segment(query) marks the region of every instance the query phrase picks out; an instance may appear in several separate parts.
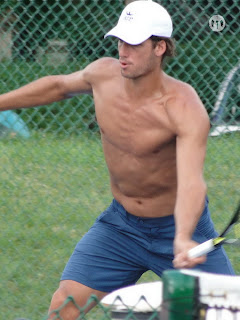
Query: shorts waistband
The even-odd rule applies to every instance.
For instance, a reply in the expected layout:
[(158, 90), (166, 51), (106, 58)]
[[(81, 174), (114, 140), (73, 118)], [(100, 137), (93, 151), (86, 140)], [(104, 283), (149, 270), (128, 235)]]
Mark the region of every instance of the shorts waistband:
[(174, 221), (174, 217), (175, 216), (171, 215), (160, 217), (152, 218), (146, 217), (142, 217), (136, 216), (132, 214), (125, 210), (125, 209), (117, 200), (113, 199), (112, 204), (114, 210), (120, 212), (123, 219), (128, 221), (137, 225), (141, 225), (144, 227), (150, 227), (163, 226), (168, 225)]

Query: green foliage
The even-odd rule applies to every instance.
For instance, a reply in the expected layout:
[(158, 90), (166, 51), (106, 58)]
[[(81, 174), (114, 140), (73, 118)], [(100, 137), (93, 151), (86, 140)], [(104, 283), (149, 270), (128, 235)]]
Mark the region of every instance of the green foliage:
[[(115, 24), (124, 5), (124, 1), (100, 0), (69, 1), (61, 0), (56, 1), (50, 0), (43, 1), (37, 0), (25, 0), (21, 1), (5, 1), (1, 4), (0, 21), (0, 27), (11, 30), (12, 40), (12, 59), (5, 59), (1, 64), (0, 92), (5, 92), (18, 87), (42, 76), (51, 74), (70, 73), (83, 68), (92, 61), (103, 56), (118, 56), (116, 40), (109, 38), (104, 40), (103, 35)], [(177, 54), (166, 66), (167, 73), (183, 81), (190, 83), (197, 91), (207, 110), (211, 114), (218, 95), (220, 86), (229, 71), (239, 63), (240, 44), (237, 40), (238, 26), (236, 22), (239, 16), (239, 10), (235, 3), (229, 0), (225, 0), (220, 3), (214, 0), (211, 4), (205, 0), (186, 2), (178, 2), (162, 0), (161, 4), (165, 6), (172, 16), (174, 27), (173, 36), (176, 40)], [(36, 130), (40, 129), (46, 132), (52, 132), (68, 134), (77, 134), (83, 130), (99, 131), (95, 121), (94, 108), (92, 98), (82, 96), (50, 106), (45, 106), (36, 110), (22, 110), (21, 115), (31, 129)], [(224, 16), (226, 23), (225, 29), (221, 32), (213, 32), (208, 25), (209, 19), (217, 11)], [(238, 97), (238, 84), (235, 84), (235, 91), (227, 105), (231, 117), (238, 116), (240, 108)], [(53, 41), (60, 41), (60, 47), (54, 47)], [(65, 56), (62, 62), (58, 62), (58, 56)]]
[(16, 3), (14, 7), (14, 13), (18, 18), (15, 23), (14, 27), (13, 50), (13, 58), (22, 58), (34, 61), (36, 57), (38, 46), (46, 47), (49, 39), (68, 39), (68, 50), (70, 55), (75, 56), (83, 55), (87, 56), (92, 60), (97, 56), (105, 54), (106, 50), (102, 46), (102, 39), (104, 31), (106, 32), (110, 27), (110, 21), (106, 18), (112, 15), (113, 11), (120, 12), (123, 7), (123, 2), (119, 1), (105, 1), (105, 2), (85, 0), (86, 1), (73, 1), (71, 2), (64, 0), (53, 1), (49, 0), (45, 1), (34, 0), (23, 0)]
[(205, 39), (195, 39), (190, 41), (186, 40), (178, 40), (176, 44), (177, 48), (177, 54), (176, 58), (172, 59), (167, 68), (166, 71), (175, 77), (192, 85), (198, 93), (198, 94), (210, 114), (218, 96), (220, 86), (229, 71), (237, 65), (240, 54), (240, 46), (232, 47), (234, 46), (226, 46), (226, 43), (230, 43), (232, 40), (232, 36), (228, 35), (222, 35), (212, 33)]

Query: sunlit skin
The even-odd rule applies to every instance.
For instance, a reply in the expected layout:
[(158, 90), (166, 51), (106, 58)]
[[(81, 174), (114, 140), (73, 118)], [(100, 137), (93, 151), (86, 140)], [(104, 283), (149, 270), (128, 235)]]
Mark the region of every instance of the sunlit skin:
[(149, 40), (137, 46), (132, 46), (120, 41), (118, 42), (120, 69), (122, 77), (116, 77), (116, 84), (112, 78), (111, 91), (116, 93), (110, 97), (112, 101), (106, 103), (102, 98), (95, 100), (96, 106), (96, 113), (101, 132), (104, 152), (109, 171), (113, 196), (130, 212), (138, 216), (146, 216), (150, 217), (170, 215), (174, 212), (176, 193), (176, 136), (170, 127), (163, 128), (163, 121), (167, 120), (165, 115), (159, 116), (163, 106), (163, 94), (158, 88), (162, 86), (159, 75), (165, 76), (160, 67), (160, 53), (165, 51), (165, 43), (163, 41), (157, 56), (153, 49), (152, 42)]
[[(109, 172), (112, 195), (133, 215), (144, 217), (161, 217), (174, 214), (176, 226), (174, 245), (175, 258), (173, 262), (175, 267), (192, 267), (204, 261), (205, 257), (190, 259), (187, 255), (188, 250), (197, 244), (190, 240), (203, 209), (206, 192), (206, 187), (203, 176), (203, 169), (209, 125), (208, 115), (198, 96), (192, 87), (167, 75), (160, 67), (162, 56), (166, 49), (166, 43), (162, 40), (154, 48), (151, 40), (146, 41), (139, 45), (133, 46), (118, 40), (119, 59), (103, 58), (92, 63), (82, 70), (69, 75), (48, 76), (35, 81), (21, 88), (0, 96), (0, 109), (4, 110), (43, 105), (69, 98), (77, 94), (84, 93), (93, 94), (97, 119), (100, 129), (104, 155)], [(64, 280), (54, 295), (50, 307), (50, 311), (58, 308), (65, 300), (68, 295), (73, 296), (77, 304), (84, 306), (90, 295), (94, 294), (101, 299), (106, 293), (91, 289), (80, 283), (70, 280)], [(61, 311), (61, 316), (66, 320), (74, 320), (80, 312), (71, 304)]]

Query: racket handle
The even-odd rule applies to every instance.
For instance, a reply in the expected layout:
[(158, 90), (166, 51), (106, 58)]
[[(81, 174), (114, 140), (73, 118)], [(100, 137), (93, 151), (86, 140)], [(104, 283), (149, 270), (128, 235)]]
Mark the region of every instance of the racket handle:
[(208, 253), (215, 249), (215, 247), (213, 243), (213, 239), (209, 239), (211, 240), (208, 240), (191, 249), (188, 251), (188, 255), (190, 258), (194, 258), (199, 257)]

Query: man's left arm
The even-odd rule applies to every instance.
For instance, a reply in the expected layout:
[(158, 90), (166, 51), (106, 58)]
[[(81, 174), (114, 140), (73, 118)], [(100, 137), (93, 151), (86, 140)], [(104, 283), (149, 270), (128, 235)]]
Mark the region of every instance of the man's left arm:
[(174, 254), (175, 252), (174, 266), (178, 268), (188, 267), (192, 267), (205, 261), (205, 257), (190, 259), (187, 254), (188, 250), (198, 244), (192, 240), (192, 236), (203, 210), (205, 202), (207, 188), (203, 175), (204, 163), (206, 151), (207, 139), (210, 125), (208, 115), (196, 92), (189, 86), (183, 89), (184, 94), (171, 105), (172, 118), (173, 126), (176, 132), (177, 140), (177, 148), (176, 152), (177, 162), (177, 195), (174, 213), (176, 229), (174, 244)]

